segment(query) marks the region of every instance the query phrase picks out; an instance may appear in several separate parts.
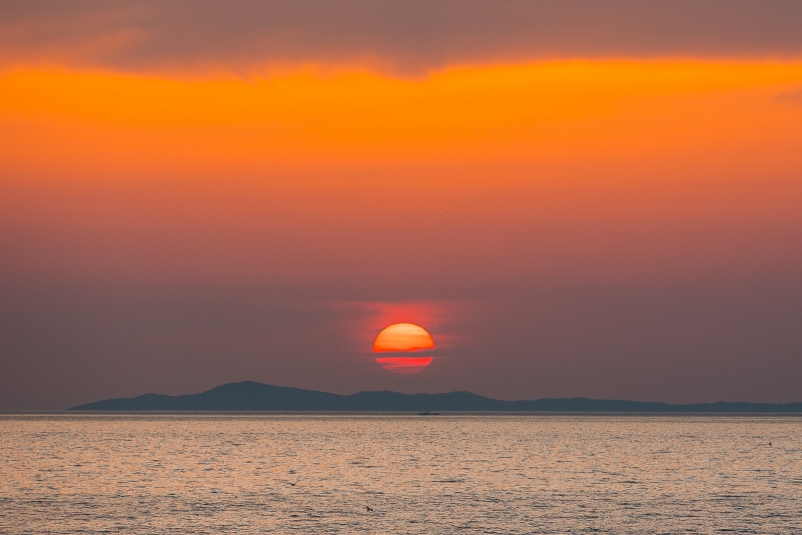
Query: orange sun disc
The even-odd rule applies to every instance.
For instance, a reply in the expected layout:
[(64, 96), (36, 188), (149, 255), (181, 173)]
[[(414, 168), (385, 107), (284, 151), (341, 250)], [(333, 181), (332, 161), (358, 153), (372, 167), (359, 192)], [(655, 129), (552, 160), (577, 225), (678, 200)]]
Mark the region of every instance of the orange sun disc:
[(434, 357), (417, 354), (415, 352), (433, 349), (435, 345), (431, 335), (424, 329), (417, 325), (409, 323), (397, 323), (387, 327), (378, 334), (374, 342), (374, 352), (379, 353), (389, 352), (394, 354), (393, 356), (379, 357), (375, 359), (383, 368), (394, 373), (405, 374), (415, 373), (420, 371), (432, 362)]
[(389, 326), (382, 330), (377, 336), (374, 342), (374, 352), (389, 352), (412, 351), (430, 349), (435, 347), (434, 341), (429, 333), (424, 329), (417, 325), (409, 323), (398, 323)]

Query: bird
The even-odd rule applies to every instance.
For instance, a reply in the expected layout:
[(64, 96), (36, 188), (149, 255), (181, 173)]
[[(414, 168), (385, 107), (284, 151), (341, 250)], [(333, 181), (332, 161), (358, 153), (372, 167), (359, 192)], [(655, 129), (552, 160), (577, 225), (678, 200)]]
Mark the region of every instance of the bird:
[(369, 506), (366, 506), (366, 507), (367, 512), (371, 512), (375, 511)]
[(770, 441), (769, 444), (770, 448), (772, 445), (772, 444)]
[(297, 485), (298, 481), (294, 482), (296, 483), (292, 483), (288, 482), (289, 485), (294, 487), (295, 486)]

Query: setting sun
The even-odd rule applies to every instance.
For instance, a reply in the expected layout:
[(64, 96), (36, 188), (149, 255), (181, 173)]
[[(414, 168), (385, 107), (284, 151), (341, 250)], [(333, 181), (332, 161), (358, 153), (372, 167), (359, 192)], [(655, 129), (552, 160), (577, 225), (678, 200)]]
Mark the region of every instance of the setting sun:
[[(423, 327), (409, 323), (397, 323), (387, 327), (378, 334), (374, 342), (374, 352), (411, 352), (432, 349), (436, 346), (431, 336)], [(433, 359), (431, 356), (408, 356), (379, 357), (375, 359), (383, 368), (392, 372), (405, 374), (417, 372), (429, 365)]]
[(431, 349), (435, 347), (434, 342), (430, 334), (423, 328), (417, 325), (409, 323), (399, 323), (388, 326), (379, 333), (374, 342), (374, 352), (401, 351), (412, 351), (426, 349)]

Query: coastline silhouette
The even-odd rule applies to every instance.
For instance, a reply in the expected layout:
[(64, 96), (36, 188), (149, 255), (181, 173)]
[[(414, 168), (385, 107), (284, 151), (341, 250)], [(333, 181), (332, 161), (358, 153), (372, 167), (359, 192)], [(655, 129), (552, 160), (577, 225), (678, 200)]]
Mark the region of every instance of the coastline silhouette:
[(222, 385), (200, 393), (174, 396), (154, 394), (146, 394), (132, 398), (109, 399), (72, 407), (69, 411), (277, 411), (300, 412), (399, 412), (418, 413), (421, 407), (435, 407), (440, 411), (463, 412), (607, 412), (630, 413), (802, 413), (802, 403), (788, 403), (784, 404), (718, 401), (713, 403), (682, 404), (621, 400), (606, 400), (582, 398), (552, 398), (512, 401), (494, 399), (463, 391), (432, 394), (407, 394), (389, 391), (368, 391), (345, 395), (244, 381)]

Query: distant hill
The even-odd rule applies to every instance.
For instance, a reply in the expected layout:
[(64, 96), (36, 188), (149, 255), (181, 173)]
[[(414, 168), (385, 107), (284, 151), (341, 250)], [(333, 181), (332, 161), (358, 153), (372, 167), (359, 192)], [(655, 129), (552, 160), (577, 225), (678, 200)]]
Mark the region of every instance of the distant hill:
[(505, 411), (516, 412), (608, 412), (663, 413), (802, 413), (802, 403), (775, 404), (739, 402), (723, 402), (692, 404), (675, 404), (618, 400), (598, 400), (583, 398), (506, 401), (489, 398), (463, 391), (434, 394), (406, 394), (389, 391), (362, 392), (350, 395), (343, 395), (271, 385), (247, 381), (222, 385), (201, 393), (175, 396), (147, 394), (132, 398), (109, 399), (69, 408), (73, 411), (272, 411), (349, 412), (372, 411), (415, 412), (427, 408), (432, 411), (463, 412)]

